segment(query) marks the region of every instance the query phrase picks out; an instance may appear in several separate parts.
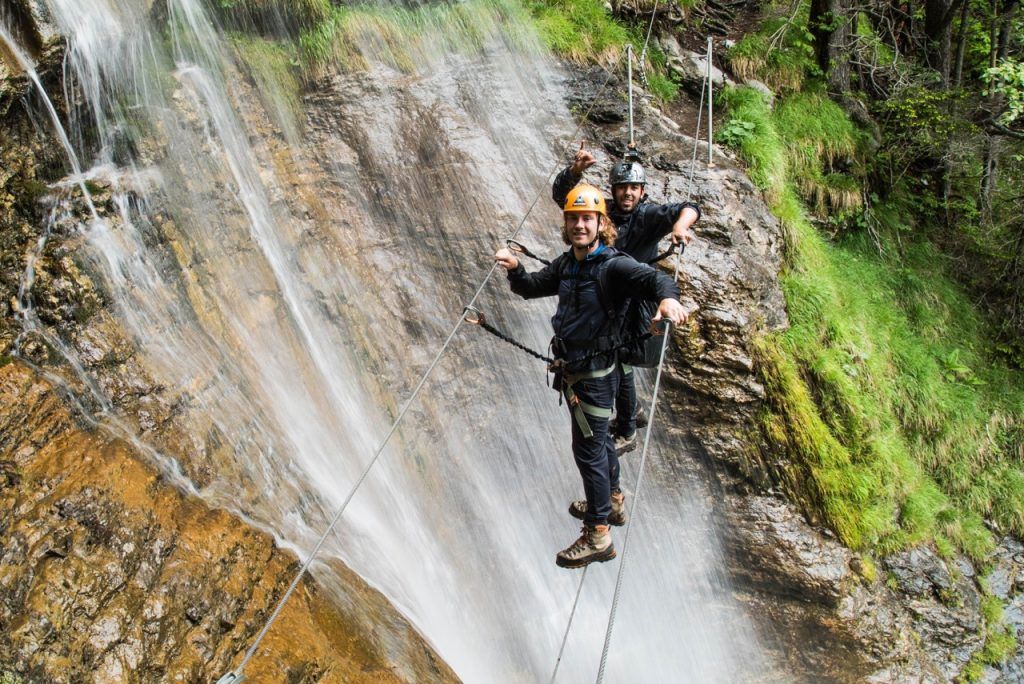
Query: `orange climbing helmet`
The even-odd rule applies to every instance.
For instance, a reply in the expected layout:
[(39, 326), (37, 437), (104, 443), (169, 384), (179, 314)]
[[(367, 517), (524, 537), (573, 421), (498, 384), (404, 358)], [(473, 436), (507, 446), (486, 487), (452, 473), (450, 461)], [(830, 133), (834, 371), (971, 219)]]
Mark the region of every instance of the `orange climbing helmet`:
[(582, 183), (572, 188), (568, 194), (562, 211), (568, 213), (595, 212), (607, 218), (606, 202), (602, 193), (598, 188), (588, 184)]

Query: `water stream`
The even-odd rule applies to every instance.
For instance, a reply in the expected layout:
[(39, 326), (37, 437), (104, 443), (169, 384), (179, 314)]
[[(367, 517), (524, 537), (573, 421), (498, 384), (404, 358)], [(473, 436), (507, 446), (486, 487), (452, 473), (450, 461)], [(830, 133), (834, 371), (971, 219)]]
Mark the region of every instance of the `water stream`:
[[(557, 168), (576, 123), (562, 101), (562, 73), (535, 48), (526, 27), (478, 16), (479, 46), (451, 49), (452, 24), (441, 15), (417, 28), (423, 38), (397, 56), (386, 39), (359, 42), (366, 69), (324, 76), (303, 95), (302, 141), (280, 128), (225, 37), (199, 0), (168, 0), (166, 18), (156, 18), (144, 0), (45, 0), (54, 20), (68, 40), (67, 79), (85, 103), (69, 120), (74, 133), (66, 138), (72, 178), (100, 177), (110, 184), (116, 218), (83, 222), (81, 258), (96, 275), (153, 380), (168, 388), (194, 436), (183, 471), (194, 475), (199, 495), (272, 531), (279, 543), (304, 556), (350, 487), (491, 264), (489, 256), (543, 192), (521, 235), (539, 253), (556, 254), (558, 213), (547, 199), (549, 173)], [(554, 567), (554, 553), (572, 541), (578, 529), (564, 509), (582, 491), (570, 455), (568, 417), (545, 382), (543, 365), (465, 325), (322, 553), (343, 560), (401, 609), (464, 681), (544, 681), (550, 676), (579, 576)], [(609, 681), (732, 681), (755, 678), (763, 668), (755, 634), (724, 580), (705, 488), (692, 472), (672, 464), (686, 457), (681, 443), (658, 428), (642, 508), (636, 522), (607, 674)], [(560, 682), (593, 679), (598, 668), (617, 562), (591, 569), (560, 671)], [(481, 304), (495, 323), (536, 348), (545, 349), (553, 303), (513, 300), (501, 275), (487, 284)], [(337, 579), (321, 564), (313, 570), (328, 589)], [(638, 459), (625, 462), (624, 482), (629, 493)], [(159, 440), (138, 419), (137, 440)], [(74, 158), (92, 167), (84, 175)]]

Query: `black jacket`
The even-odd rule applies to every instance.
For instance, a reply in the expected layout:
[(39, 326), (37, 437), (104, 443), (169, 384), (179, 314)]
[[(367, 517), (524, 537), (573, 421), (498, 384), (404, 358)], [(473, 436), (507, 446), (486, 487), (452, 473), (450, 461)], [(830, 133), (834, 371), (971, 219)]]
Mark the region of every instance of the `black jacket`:
[[(558, 306), (551, 320), (555, 338), (555, 355), (566, 361), (571, 372), (609, 367), (615, 360), (615, 348), (622, 340), (622, 320), (629, 297), (636, 296), (657, 301), (668, 298), (679, 299), (679, 289), (670, 277), (614, 249), (602, 246), (582, 262), (576, 261), (571, 249), (558, 256), (551, 264), (531, 274), (521, 265), (507, 274), (513, 292), (527, 299), (558, 295)], [(584, 362), (580, 359), (595, 351), (608, 352)]]
[[(615, 248), (642, 263), (648, 263), (658, 255), (658, 242), (669, 233), (685, 207), (689, 207), (695, 210), (700, 218), (700, 208), (692, 202), (657, 204), (648, 201), (645, 194), (631, 212), (620, 212), (614, 205), (614, 201), (610, 202), (609, 215), (618, 232)], [(573, 175), (570, 167), (566, 167), (555, 178), (552, 188), (552, 199), (562, 207), (569, 192), (581, 179)]]

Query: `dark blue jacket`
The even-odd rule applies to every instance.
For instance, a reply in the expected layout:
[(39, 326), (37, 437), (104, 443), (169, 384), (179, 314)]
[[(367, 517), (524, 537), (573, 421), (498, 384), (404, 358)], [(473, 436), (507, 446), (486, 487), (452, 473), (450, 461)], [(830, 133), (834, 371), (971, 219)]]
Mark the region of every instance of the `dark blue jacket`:
[[(689, 207), (695, 210), (700, 218), (700, 208), (692, 202), (657, 204), (648, 201), (645, 194), (631, 212), (622, 212), (616, 208), (613, 201), (609, 203), (609, 216), (619, 233), (615, 243), (615, 248), (642, 263), (648, 263), (658, 255), (658, 242), (669, 233), (685, 207)], [(556, 176), (552, 188), (552, 199), (562, 207), (570, 190), (580, 182), (580, 178), (573, 175), (570, 167), (566, 167)]]
[[(558, 306), (551, 320), (555, 338), (555, 357), (565, 360), (570, 372), (606, 368), (615, 362), (615, 348), (621, 342), (623, 315), (630, 295), (658, 301), (667, 298), (679, 299), (679, 289), (669, 276), (614, 249), (602, 245), (582, 262), (576, 260), (571, 249), (558, 256), (551, 264), (531, 274), (521, 264), (508, 272), (508, 278), (513, 292), (527, 299), (558, 295)], [(607, 352), (585, 362), (579, 361), (591, 352)]]

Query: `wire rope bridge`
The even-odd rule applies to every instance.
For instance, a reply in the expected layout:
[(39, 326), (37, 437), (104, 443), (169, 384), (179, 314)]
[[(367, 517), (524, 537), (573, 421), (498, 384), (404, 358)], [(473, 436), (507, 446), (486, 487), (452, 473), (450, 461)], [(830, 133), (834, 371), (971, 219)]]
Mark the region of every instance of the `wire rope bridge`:
[[(552, 363), (552, 359), (532, 350), (487, 324), (484, 315), (475, 305), (499, 265), (495, 262), (491, 266), (408, 398), (372, 456), (352, 486), (340, 506), (296, 573), (293, 579), (236, 668), (224, 674), (216, 684), (239, 684), (245, 680), (244, 671), (273, 624), (340, 520), (352, 499), (378, 460), (431, 374), (449, 347), (463, 323), (475, 324), (540, 360)], [(664, 320), (663, 337), (652, 396), (650, 418), (646, 429), (636, 485), (628, 520), (632, 521), (640, 500), (647, 454), (654, 421), (671, 324)], [(616, 581), (597, 678), (599, 684), (603, 681), (625, 568), (631, 522), (626, 524)], [(692, 193), (693, 178), (706, 91), (710, 108), (712, 41), (708, 38), (707, 65), (698, 113), (687, 193), (687, 200)], [(505, 241), (514, 251), (548, 264), (516, 239), (544, 192), (542, 186), (513, 232)], [(555, 682), (589, 566), (584, 566), (550, 681)], [(566, 155), (582, 129), (596, 103), (607, 88), (622, 59), (622, 55), (607, 71), (607, 77), (571, 136)], [(635, 58), (630, 44), (623, 53), (628, 59), (629, 145), (634, 148), (632, 64)], [(647, 49), (658, 8), (656, 0), (639, 61), (642, 81), (646, 83), (646, 75), (643, 70)], [(682, 247), (677, 254), (673, 279), (678, 279), (682, 254)], [(546, 177), (549, 185), (560, 164), (560, 159)], [(657, 256), (656, 262), (674, 253), (673, 248)], [(710, 165), (711, 128), (709, 115), (708, 129), (709, 161)], [(642, 338), (634, 338), (623, 343), (627, 345)]]

